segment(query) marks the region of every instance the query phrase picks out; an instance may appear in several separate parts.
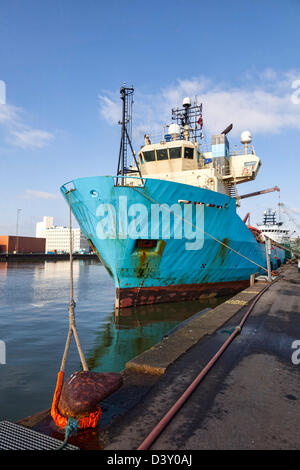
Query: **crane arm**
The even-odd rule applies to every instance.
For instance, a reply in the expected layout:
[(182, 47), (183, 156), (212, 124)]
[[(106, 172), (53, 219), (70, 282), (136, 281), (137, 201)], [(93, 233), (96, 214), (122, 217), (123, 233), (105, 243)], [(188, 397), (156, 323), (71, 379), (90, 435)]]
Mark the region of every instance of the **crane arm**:
[(241, 199), (245, 199), (246, 198), (255, 196), (263, 194), (270, 193), (268, 192), (280, 191), (280, 188), (276, 186), (275, 187), (266, 189), (265, 190), (257, 191), (252, 193), (248, 193), (240, 196), (237, 198)]
[(248, 212), (244, 218), (243, 221), (246, 225), (246, 223), (250, 215), (250, 212)]

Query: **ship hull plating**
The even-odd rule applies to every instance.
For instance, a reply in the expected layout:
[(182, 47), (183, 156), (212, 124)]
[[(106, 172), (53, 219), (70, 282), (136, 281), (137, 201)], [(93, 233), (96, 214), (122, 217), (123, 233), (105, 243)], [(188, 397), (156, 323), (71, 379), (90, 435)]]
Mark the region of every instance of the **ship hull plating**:
[(116, 306), (119, 308), (123, 308), (141, 305), (150, 305), (154, 303), (164, 303), (177, 302), (189, 300), (197, 300), (211, 296), (224, 296), (233, 294), (240, 290), (249, 286), (249, 280), (242, 280), (240, 281), (236, 281), (216, 283), (190, 284), (167, 286), (132, 288), (116, 289)]
[[(116, 291), (116, 306), (122, 308), (145, 304), (189, 300), (213, 294), (223, 295), (234, 292), (248, 285), (251, 274), (258, 272), (264, 273), (266, 265), (265, 245), (258, 242), (236, 212), (235, 199), (223, 194), (189, 185), (157, 179), (144, 179), (141, 186), (116, 185), (114, 177), (108, 176), (78, 178), (62, 186), (61, 190), (68, 203), (71, 194), (72, 211), (78, 222), (83, 233), (114, 280)], [(69, 184), (75, 190), (68, 194)], [(272, 265), (276, 267), (275, 258)]]

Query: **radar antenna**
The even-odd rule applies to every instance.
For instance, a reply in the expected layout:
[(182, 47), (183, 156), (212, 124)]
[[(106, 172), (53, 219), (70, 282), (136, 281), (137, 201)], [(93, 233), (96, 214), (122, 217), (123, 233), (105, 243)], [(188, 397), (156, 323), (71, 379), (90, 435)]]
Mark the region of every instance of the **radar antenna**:
[(196, 99), (194, 104), (192, 107), (190, 99), (187, 96), (183, 101), (182, 108), (172, 109), (172, 120), (176, 121), (178, 125), (182, 127), (187, 129), (194, 139), (195, 142), (197, 138), (203, 138), (202, 129), (203, 125), (202, 110), (202, 103), (198, 106)]
[[(134, 90), (133, 86), (129, 87), (122, 86), (120, 90), (120, 97), (122, 101), (122, 121), (119, 121), (119, 123), (122, 127), (121, 132), (121, 140), (120, 145), (118, 165), (117, 176), (125, 176), (126, 174), (138, 172), (141, 178), (141, 173), (135, 156), (135, 152), (133, 149), (131, 141), (132, 133), (132, 116), (133, 94)], [(128, 168), (127, 156), (128, 146), (129, 146), (135, 163), (136, 165), (136, 169), (132, 168)], [(125, 184), (124, 178), (121, 178), (121, 185)], [(118, 177), (117, 179), (117, 185), (118, 183)]]

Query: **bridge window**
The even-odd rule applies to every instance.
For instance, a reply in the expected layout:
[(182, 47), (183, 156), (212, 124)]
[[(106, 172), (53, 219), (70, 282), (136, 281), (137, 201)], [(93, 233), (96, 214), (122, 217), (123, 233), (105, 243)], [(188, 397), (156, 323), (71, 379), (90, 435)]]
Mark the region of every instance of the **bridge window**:
[(181, 158), (181, 147), (171, 147), (170, 149), (169, 147), (170, 159)]
[(190, 159), (194, 159), (193, 158), (194, 149), (190, 147), (184, 147), (184, 158)]
[(247, 162), (248, 161), (244, 162), (244, 168), (246, 168), (250, 170), (254, 171), (256, 164), (256, 162), (254, 161), (249, 161)]
[(162, 148), (164, 149), (160, 149), (156, 150), (157, 154), (157, 160), (166, 160), (168, 159), (168, 155), (167, 148)]
[(143, 151), (144, 158), (146, 162), (153, 161), (155, 161), (155, 152), (153, 151), (145, 151), (144, 153)]

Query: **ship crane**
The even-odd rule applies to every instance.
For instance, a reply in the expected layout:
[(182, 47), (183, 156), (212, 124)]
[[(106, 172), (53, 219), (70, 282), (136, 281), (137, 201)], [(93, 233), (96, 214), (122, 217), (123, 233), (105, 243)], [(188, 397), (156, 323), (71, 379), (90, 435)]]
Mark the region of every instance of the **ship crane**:
[(243, 221), (246, 225), (246, 223), (249, 218), (249, 224), (250, 222), (250, 212), (248, 212), (244, 218)]
[(276, 186), (275, 187), (266, 189), (265, 190), (257, 191), (252, 193), (248, 193), (240, 196), (237, 196), (236, 199), (243, 199), (259, 195), (269, 193), (269, 192), (280, 191), (280, 188)]

